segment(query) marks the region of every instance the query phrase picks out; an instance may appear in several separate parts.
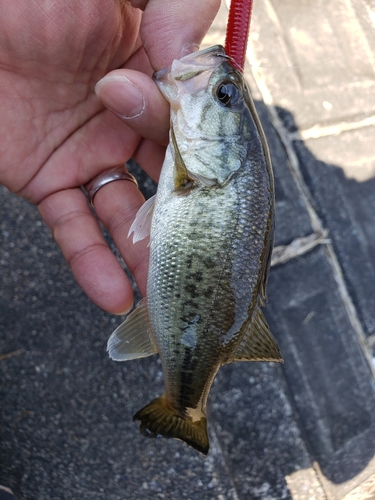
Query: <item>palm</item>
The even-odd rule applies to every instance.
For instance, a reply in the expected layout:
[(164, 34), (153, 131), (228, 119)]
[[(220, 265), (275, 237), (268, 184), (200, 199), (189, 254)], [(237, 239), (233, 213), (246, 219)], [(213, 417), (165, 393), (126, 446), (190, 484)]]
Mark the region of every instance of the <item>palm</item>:
[[(99, 114), (103, 107), (94, 92), (95, 83), (109, 70), (122, 65), (136, 51), (140, 12), (130, 8), (122, 12), (117, 2), (67, 0), (56, 2), (45, 2), (37, 9), (28, 2), (20, 0), (17, 2), (3, 2), (1, 8), (2, 37), (10, 41), (5, 55), (0, 54), (1, 68), (0, 79), (2, 108), (1, 135), (8, 145), (6, 154), (0, 158), (0, 172), (4, 183), (12, 190), (23, 194), (34, 202), (38, 202), (54, 188), (51, 184), (39, 189), (40, 183), (29, 186), (29, 182), (34, 179), (38, 171), (53, 169), (56, 159), (64, 171), (64, 187), (71, 187), (90, 180), (89, 165), (95, 172), (95, 165), (90, 164), (90, 148), (100, 137)], [(100, 162), (111, 164), (111, 158), (100, 158), (96, 156), (97, 169)], [(82, 162), (84, 155), (88, 161)], [(65, 170), (69, 163), (70, 171)]]

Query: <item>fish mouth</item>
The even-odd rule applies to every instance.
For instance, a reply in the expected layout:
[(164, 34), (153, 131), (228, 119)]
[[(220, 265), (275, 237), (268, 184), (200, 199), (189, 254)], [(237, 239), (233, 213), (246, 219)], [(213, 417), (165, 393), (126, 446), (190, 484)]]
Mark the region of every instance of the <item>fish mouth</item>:
[(213, 71), (225, 60), (232, 60), (226, 53), (223, 46), (219, 45), (211, 47), (189, 54), (178, 60), (174, 60), (171, 65), (154, 73), (153, 79), (167, 100), (171, 102), (175, 99), (178, 93), (180, 83), (188, 93), (194, 93), (207, 87), (208, 80)]
[[(156, 83), (165, 79), (166, 75), (173, 72), (173, 77), (177, 80), (185, 80), (193, 77), (203, 71), (205, 71), (217, 66), (223, 59), (227, 60), (231, 60), (231, 57), (226, 54), (223, 46), (219, 45), (216, 45), (211, 47), (194, 52), (187, 55), (178, 60), (174, 60), (171, 65), (158, 71), (153, 74), (153, 78)], [(191, 72), (192, 76), (188, 76)]]

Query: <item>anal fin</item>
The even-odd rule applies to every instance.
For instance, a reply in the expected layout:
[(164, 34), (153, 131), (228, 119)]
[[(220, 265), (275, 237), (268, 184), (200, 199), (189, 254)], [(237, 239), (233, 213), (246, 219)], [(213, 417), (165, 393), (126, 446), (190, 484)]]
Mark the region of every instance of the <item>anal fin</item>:
[(261, 309), (258, 308), (254, 315), (254, 318), (244, 336), (234, 355), (227, 363), (238, 361), (260, 361), (283, 362), (283, 359), (276, 341), (270, 331), (269, 327)]
[(148, 313), (146, 299), (142, 299), (139, 303), (136, 308), (125, 320), (111, 335), (107, 344), (107, 350), (112, 360), (119, 361), (123, 361), (145, 357), (152, 355), (157, 353), (157, 348), (150, 331), (148, 320)]

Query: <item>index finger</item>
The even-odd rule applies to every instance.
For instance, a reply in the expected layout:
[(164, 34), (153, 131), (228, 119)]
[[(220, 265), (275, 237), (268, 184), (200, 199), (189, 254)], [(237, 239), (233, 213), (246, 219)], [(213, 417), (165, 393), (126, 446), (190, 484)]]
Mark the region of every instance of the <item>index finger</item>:
[(152, 66), (155, 71), (170, 65), (173, 60), (182, 56), (184, 51), (191, 52), (200, 45), (215, 17), (220, 7), (220, 0), (191, 0), (187, 1), (173, 0), (132, 0), (131, 2), (134, 7), (144, 8), (141, 25), (141, 36), (143, 44)]

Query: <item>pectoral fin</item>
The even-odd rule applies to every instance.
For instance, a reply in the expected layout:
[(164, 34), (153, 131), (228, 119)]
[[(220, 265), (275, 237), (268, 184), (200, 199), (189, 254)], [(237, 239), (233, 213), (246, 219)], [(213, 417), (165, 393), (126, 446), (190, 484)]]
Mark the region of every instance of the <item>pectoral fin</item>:
[(150, 232), (152, 219), (155, 203), (156, 195), (154, 195), (145, 202), (138, 211), (134, 220), (129, 230), (128, 236), (129, 238), (133, 232), (133, 242), (134, 244), (140, 241), (149, 236)]
[(148, 321), (148, 312), (145, 298), (139, 302), (137, 307), (126, 319), (112, 334), (109, 339), (107, 345), (107, 350), (112, 360), (119, 361), (123, 361), (145, 357), (152, 355), (157, 353), (157, 348), (150, 331)]
[(264, 361), (283, 362), (283, 358), (276, 342), (270, 331), (267, 322), (260, 308), (258, 309), (252, 322), (245, 334), (233, 357), (227, 362), (229, 363), (235, 361)]
[(174, 186), (176, 191), (182, 191), (189, 190), (193, 186), (194, 180), (189, 174), (182, 157), (178, 146), (173, 127), (172, 122), (170, 131), (171, 137), (171, 141), (173, 146), (174, 154), (174, 165), (175, 169), (174, 174)]

